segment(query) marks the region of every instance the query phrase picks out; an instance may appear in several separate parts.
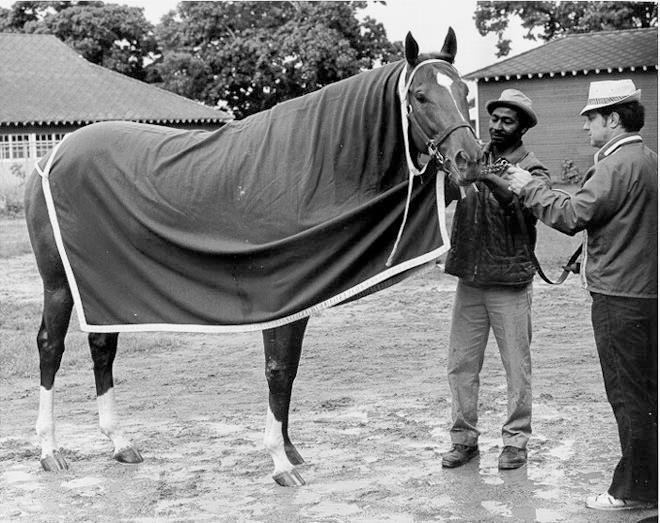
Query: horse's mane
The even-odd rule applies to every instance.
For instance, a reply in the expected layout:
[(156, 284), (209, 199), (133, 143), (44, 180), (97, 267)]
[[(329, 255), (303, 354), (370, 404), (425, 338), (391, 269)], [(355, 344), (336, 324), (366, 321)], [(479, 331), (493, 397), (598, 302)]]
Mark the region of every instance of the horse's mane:
[[(335, 101), (342, 98), (348, 99), (354, 96), (359, 92), (379, 93), (379, 95), (389, 98), (390, 93), (395, 96), (398, 69), (403, 66), (404, 60), (399, 60), (370, 70), (361, 72), (349, 77), (324, 86), (316, 90), (280, 103), (271, 108), (251, 116), (256, 116), (263, 113), (277, 112), (280, 107), (303, 106), (317, 103), (321, 100), (327, 103), (328, 97)], [(365, 104), (377, 103), (381, 101), (370, 97), (363, 100)]]

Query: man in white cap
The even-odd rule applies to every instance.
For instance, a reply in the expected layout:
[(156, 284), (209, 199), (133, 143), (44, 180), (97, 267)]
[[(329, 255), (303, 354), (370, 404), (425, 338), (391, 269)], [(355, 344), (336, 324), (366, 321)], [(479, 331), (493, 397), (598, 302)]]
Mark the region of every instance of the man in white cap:
[[(497, 341), (507, 380), (507, 415), (502, 428), (503, 448), (498, 461), (499, 469), (516, 469), (527, 463), (527, 445), (531, 432), (531, 416), (532, 406), (530, 346), (532, 334), (531, 308), (533, 279), (536, 269), (528, 254), (529, 242), (535, 242), (535, 217), (525, 210), (526, 235), (517, 224), (510, 191), (493, 190), (481, 181), (464, 188), (464, 198), (456, 187), (446, 187), (447, 200), (458, 199), (453, 221), (451, 247), (446, 259), (445, 272), (458, 277), (451, 324), (448, 357), (448, 378), (452, 399), (451, 449), (442, 456), (442, 466), (452, 468), (462, 465), (478, 455), (478, 411), (479, 376), (491, 327)], [(488, 102), (490, 142), (485, 149), (491, 164), (501, 159), (522, 165), (543, 185), (549, 183), (548, 171), (522, 143), (522, 136), (538, 122), (529, 98), (517, 89), (505, 89), (499, 98)]]
[(631, 80), (591, 82), (587, 104), (581, 112), (586, 118), (584, 126), (592, 145), (599, 148), (594, 158), (594, 165), (586, 174), (582, 187), (572, 196), (551, 191), (522, 168), (510, 167), (505, 177), (512, 191), (519, 196), (521, 203), (546, 224), (569, 235), (586, 230), (586, 247), (581, 266), (582, 279), (592, 297), (592, 323), (607, 395), (617, 422), (622, 454), (608, 491), (587, 500), (587, 506), (594, 509), (615, 510), (650, 508), (657, 505), (658, 444), (657, 437), (657, 263), (657, 217), (658, 155), (644, 145), (638, 132), (644, 125), (644, 109), (640, 102), (640, 93)]

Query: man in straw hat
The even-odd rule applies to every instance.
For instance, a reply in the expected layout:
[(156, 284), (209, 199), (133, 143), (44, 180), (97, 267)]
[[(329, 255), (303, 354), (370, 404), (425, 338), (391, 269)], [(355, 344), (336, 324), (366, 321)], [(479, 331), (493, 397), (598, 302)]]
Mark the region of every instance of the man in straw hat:
[(580, 114), (586, 117), (584, 127), (593, 146), (599, 148), (594, 157), (594, 165), (586, 174), (582, 187), (572, 196), (553, 192), (523, 169), (510, 166), (505, 177), (511, 189), (534, 215), (549, 226), (568, 234), (586, 230), (586, 245), (581, 268), (583, 280), (592, 297), (592, 323), (607, 395), (617, 422), (622, 454), (607, 492), (588, 499), (586, 505), (592, 509), (617, 510), (654, 507), (657, 503), (657, 262), (657, 217), (658, 159), (656, 153), (645, 146), (638, 132), (644, 125), (644, 109), (640, 102), (640, 93), (631, 80), (591, 82), (587, 104)]
[[(453, 222), (451, 247), (446, 260), (446, 272), (459, 278), (453, 308), (448, 357), (448, 377), (452, 398), (451, 450), (443, 454), (442, 465), (451, 468), (463, 465), (478, 454), (477, 411), (480, 373), (490, 330), (494, 333), (506, 373), (508, 400), (508, 413), (502, 429), (503, 446), (498, 465), (500, 469), (516, 469), (527, 462), (527, 445), (531, 432), (531, 412), (532, 406), (530, 346), (531, 340), (531, 322), (532, 280), (536, 270), (525, 249), (527, 239), (518, 227), (511, 207), (512, 195), (509, 191), (493, 190), (481, 181), (464, 188), (464, 198), (456, 187), (446, 187), (447, 200), (458, 199)], [(503, 158), (512, 163), (520, 163), (542, 186), (550, 182), (547, 170), (532, 153), (526, 150), (521, 138), (538, 120), (529, 98), (517, 89), (505, 89), (499, 98), (488, 102), (490, 142), (485, 149), (491, 163)], [(525, 210), (528, 231), (535, 236), (535, 217)]]

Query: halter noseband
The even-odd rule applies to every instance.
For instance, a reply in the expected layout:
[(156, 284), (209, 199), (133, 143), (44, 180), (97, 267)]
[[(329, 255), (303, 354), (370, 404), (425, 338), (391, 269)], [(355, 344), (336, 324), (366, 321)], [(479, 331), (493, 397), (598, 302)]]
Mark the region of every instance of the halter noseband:
[(432, 59), (421, 62), (413, 69), (406, 83), (406, 99), (408, 120), (417, 133), (423, 138), (429, 154), (435, 158), (441, 169), (446, 170), (445, 165), (448, 159), (439, 149), (441, 144), (455, 131), (463, 127), (467, 127), (473, 134), (476, 137), (474, 130), (471, 125), (464, 120), (453, 125), (444, 130), (440, 135), (433, 138), (428, 135), (419, 122), (419, 115), (412, 110), (412, 105), (407, 102), (407, 98), (412, 81), (414, 75), (421, 66), (433, 62), (439, 62), (445, 64), (453, 69), (453, 67), (447, 61), (436, 59)]
[(439, 147), (453, 132), (460, 128), (465, 127), (469, 128), (474, 133), (473, 127), (465, 122), (461, 122), (447, 128), (442, 134), (435, 138), (431, 138), (422, 128), (415, 113), (411, 112), (409, 114), (409, 120), (411, 124), (422, 137), (430, 155), (435, 158), (438, 163), (440, 168), (444, 170), (444, 165), (448, 158), (440, 151)]

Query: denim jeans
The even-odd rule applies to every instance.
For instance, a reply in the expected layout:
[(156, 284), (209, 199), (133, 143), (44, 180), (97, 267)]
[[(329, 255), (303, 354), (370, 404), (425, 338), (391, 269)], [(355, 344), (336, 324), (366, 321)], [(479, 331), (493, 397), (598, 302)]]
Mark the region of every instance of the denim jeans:
[(615, 498), (650, 501), (657, 501), (657, 444), (657, 345), (657, 299), (626, 298), (592, 293), (592, 322), (608, 400), (612, 407), (618, 428), (622, 456), (614, 471), (612, 482), (608, 492)]
[(475, 287), (464, 284), (459, 280), (456, 292), (450, 334), (448, 361), (448, 377), (452, 400), (452, 424), (450, 435), (452, 442), (471, 446), (476, 445), (480, 433), (477, 428), (478, 413), (479, 375), (483, 365), (485, 350), (491, 328), (495, 336), (506, 375), (508, 403), (507, 416), (502, 429), (503, 444), (525, 449), (531, 432), (532, 395), (530, 346), (532, 335), (531, 316), (532, 284), (521, 287)]

